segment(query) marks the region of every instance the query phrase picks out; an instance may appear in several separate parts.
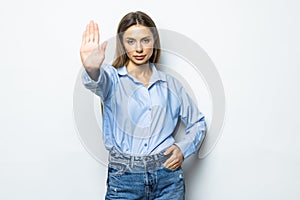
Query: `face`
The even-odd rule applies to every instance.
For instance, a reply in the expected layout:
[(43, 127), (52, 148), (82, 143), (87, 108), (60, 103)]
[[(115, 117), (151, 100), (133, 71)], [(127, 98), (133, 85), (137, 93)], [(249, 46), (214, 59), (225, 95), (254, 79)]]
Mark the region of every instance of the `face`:
[(141, 65), (147, 63), (151, 57), (153, 53), (153, 49), (154, 41), (153, 35), (149, 28), (142, 25), (134, 25), (130, 27), (124, 32), (123, 38), (123, 42), (126, 52), (127, 55), (129, 59), (129, 63), (127, 64)]

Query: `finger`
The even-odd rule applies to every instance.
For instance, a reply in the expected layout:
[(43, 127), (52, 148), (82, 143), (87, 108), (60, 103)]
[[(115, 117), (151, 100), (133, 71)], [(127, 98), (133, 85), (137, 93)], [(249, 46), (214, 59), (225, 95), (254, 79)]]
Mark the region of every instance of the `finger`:
[(170, 167), (169, 166), (172, 161), (172, 159), (170, 158), (168, 159), (167, 159), (163, 165), (166, 167)]
[(99, 44), (100, 37), (99, 33), (98, 24), (96, 23), (94, 23), (94, 39), (97, 44)]
[(177, 163), (175, 164), (170, 168), (169, 169), (175, 170), (179, 168), (181, 166)]
[(85, 32), (87, 31), (84, 31), (82, 35), (82, 45), (81, 43), (82, 46), (85, 45)]
[(107, 45), (107, 41), (106, 41), (102, 43), (101, 47), (101, 51), (104, 53), (106, 49)]
[(176, 164), (172, 164), (167, 167), (169, 169), (174, 170), (178, 168), (178, 163), (174, 163)]
[(182, 159), (178, 158), (175, 157), (172, 161), (173, 162), (169, 163), (168, 167), (172, 168), (176, 168), (180, 167), (183, 161)]
[(165, 167), (169, 169), (174, 169), (178, 168), (178, 167), (180, 163), (175, 160), (170, 161), (172, 162), (166, 164)]
[(93, 20), (91, 20), (89, 26), (89, 36), (90, 42), (94, 42), (94, 24)]
[(105, 57), (105, 52), (107, 44), (107, 41), (104, 42), (100, 45), (98, 45), (98, 52), (100, 56), (100, 57), (104, 59)]
[(85, 43), (88, 43), (89, 41), (89, 23), (86, 27), (85, 36)]
[(175, 162), (175, 158), (172, 156), (166, 160), (164, 164), (164, 166), (168, 168), (172, 166)]
[(171, 151), (172, 153), (175, 148), (175, 146), (173, 145), (167, 149), (164, 154), (165, 155), (167, 155), (171, 153)]

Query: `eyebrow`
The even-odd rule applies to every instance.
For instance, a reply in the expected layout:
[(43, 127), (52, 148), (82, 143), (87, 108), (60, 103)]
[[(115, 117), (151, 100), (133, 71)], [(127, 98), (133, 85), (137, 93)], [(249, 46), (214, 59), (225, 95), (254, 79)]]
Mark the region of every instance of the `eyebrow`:
[[(142, 38), (141, 37), (141, 41), (143, 39), (150, 39), (151, 37), (152, 36), (147, 36)], [(137, 40), (135, 38), (129, 37), (124, 38), (126, 39)]]

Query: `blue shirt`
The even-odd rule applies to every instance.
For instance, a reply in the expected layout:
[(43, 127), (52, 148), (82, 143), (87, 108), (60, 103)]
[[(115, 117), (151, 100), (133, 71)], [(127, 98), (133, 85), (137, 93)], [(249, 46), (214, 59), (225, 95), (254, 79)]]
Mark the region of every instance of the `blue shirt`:
[[(85, 87), (100, 97), (103, 103), (103, 138), (106, 149), (110, 150), (113, 146), (118, 150), (124, 153), (135, 155), (148, 155), (160, 152), (173, 144), (177, 145), (181, 150), (185, 158), (195, 152), (202, 143), (206, 133), (206, 125), (204, 116), (198, 109), (179, 81), (173, 77), (163, 72), (156, 69), (155, 65), (151, 63), (150, 65), (152, 72), (148, 88), (128, 73), (125, 66), (117, 69), (108, 64), (103, 64), (100, 68), (100, 73), (97, 82), (90, 78), (86, 70), (83, 70), (82, 77), (82, 81)], [(180, 141), (175, 141), (172, 134), (179, 119), (183, 121), (186, 126), (186, 133)]]

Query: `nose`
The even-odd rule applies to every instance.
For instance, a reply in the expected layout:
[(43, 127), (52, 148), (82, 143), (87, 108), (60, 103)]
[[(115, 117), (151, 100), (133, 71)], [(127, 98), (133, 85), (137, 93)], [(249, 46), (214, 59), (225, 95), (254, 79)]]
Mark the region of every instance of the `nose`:
[(136, 52), (140, 53), (143, 52), (143, 47), (141, 43), (142, 42), (137, 42), (136, 45)]

